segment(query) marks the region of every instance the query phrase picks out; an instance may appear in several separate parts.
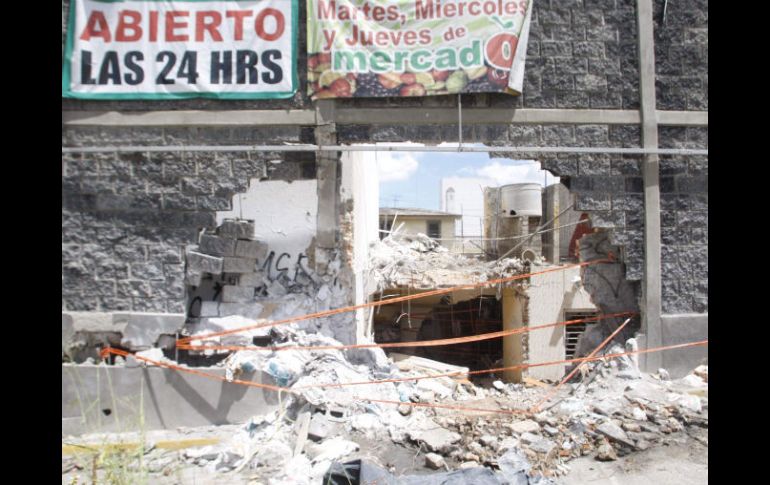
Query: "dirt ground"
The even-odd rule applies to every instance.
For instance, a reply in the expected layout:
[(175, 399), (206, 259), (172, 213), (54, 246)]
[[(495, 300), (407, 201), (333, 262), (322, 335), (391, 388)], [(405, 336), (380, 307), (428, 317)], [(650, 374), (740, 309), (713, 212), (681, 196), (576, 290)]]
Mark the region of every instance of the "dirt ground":
[(688, 432), (645, 451), (632, 453), (611, 462), (600, 462), (589, 456), (579, 458), (569, 462), (570, 472), (560, 480), (563, 485), (580, 485), (584, 484), (599, 485), (662, 485), (666, 484), (689, 485), (699, 485), (708, 483), (708, 430), (699, 428), (689, 428)]

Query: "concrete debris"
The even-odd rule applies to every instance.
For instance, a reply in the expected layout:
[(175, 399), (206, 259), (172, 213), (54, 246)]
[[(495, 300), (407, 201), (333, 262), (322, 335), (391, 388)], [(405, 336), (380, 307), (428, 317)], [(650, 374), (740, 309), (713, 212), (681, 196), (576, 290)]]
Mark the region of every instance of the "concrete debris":
[(629, 447), (633, 448), (634, 444), (620, 427), (611, 421), (607, 421), (596, 428), (596, 431), (601, 434), (614, 441)]
[(508, 426), (513, 432), (518, 434), (527, 433), (531, 433), (536, 432), (540, 430), (540, 425), (536, 422), (529, 419), (509, 424)]
[(693, 374), (701, 378), (704, 382), (708, 383), (708, 366), (706, 365), (700, 365), (693, 370)]
[(423, 234), (401, 234), (395, 233), (370, 245), (369, 271), (378, 289), (402, 286), (408, 286), (420, 288), (434, 288), (439, 285), (476, 283), (493, 279), (525, 273), (525, 263), (517, 258), (507, 258), (497, 262), (487, 262), (453, 253), (435, 241)]
[(356, 443), (345, 439), (339, 436), (336, 436), (314, 445), (318, 452), (312, 460), (313, 463), (330, 462), (340, 459), (359, 449), (359, 445)]
[[(288, 387), (297, 393), (282, 394), (280, 409), (253, 418), (215, 445), (189, 449), (180, 454), (184, 463), (216, 473), (248, 473), (264, 484), (322, 484), (325, 477), (351, 470), (355, 461), (359, 473), (377, 473), (383, 483), (509, 483), (513, 484), (552, 483), (548, 477), (563, 475), (570, 469), (564, 463), (583, 455), (610, 462), (620, 455), (657, 446), (684, 430), (707, 428), (707, 368), (675, 381), (665, 381), (643, 372), (635, 380), (623, 375), (636, 370), (633, 360), (586, 362), (587, 378), (579, 384), (564, 386), (529, 420), (496, 414), (409, 405), (463, 401), (463, 407), (525, 409), (539, 402), (551, 388), (532, 386), (517, 388), (492, 378), (473, 382), (450, 378), (408, 380), (363, 386), (334, 386), (343, 383), (409, 378), (436, 372), (453, 372), (452, 367), (433, 360), (409, 357), (392, 360), (380, 350), (358, 349), (354, 352), (335, 350), (234, 352), (220, 363), (228, 380), (247, 379)], [(269, 346), (337, 346), (340, 340), (291, 326), (259, 329), (260, 338), (270, 339)], [(234, 329), (251, 320), (240, 317), (211, 318), (205, 324)], [(160, 460), (153, 469), (170, 469), (169, 464)], [(440, 482), (452, 478), (458, 482)]]
[(596, 460), (603, 461), (612, 461), (617, 460), (618, 457), (613, 447), (606, 441), (598, 447), (596, 456)]
[(427, 467), (434, 470), (443, 469), (446, 465), (443, 457), (435, 453), (427, 453), (425, 456), (425, 462)]
[(460, 440), (461, 436), (458, 433), (452, 432), (440, 426), (428, 418), (424, 429), (410, 430), (406, 433), (410, 439), (417, 442), (424, 443), (427, 448), (432, 451), (443, 453), (449, 452), (452, 444)]

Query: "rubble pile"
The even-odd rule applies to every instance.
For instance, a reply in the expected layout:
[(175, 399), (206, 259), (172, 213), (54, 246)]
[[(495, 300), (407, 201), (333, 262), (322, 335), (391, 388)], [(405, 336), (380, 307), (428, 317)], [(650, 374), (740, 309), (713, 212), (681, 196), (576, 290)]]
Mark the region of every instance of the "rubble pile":
[[(243, 351), (233, 353), (218, 365), (224, 366), (227, 379), (255, 379), (254, 372), (263, 372), (263, 381), (293, 390), (277, 397), (280, 406), (275, 411), (252, 418), (217, 444), (184, 450), (176, 460), (166, 454), (148, 455), (147, 460), (159, 474), (174, 463), (212, 473), (243, 473), (271, 485), (333, 483), (351, 467), (381, 475), (385, 483), (546, 483), (569, 472), (569, 460), (589, 455), (604, 462), (664, 443), (683, 431), (698, 440), (707, 440), (708, 416), (708, 366), (701, 366), (682, 379), (671, 380), (664, 369), (653, 375), (640, 372), (635, 361), (627, 357), (615, 357), (584, 364), (585, 370), (576, 374), (579, 380), (565, 385), (534, 414), (528, 411), (543, 400), (552, 387), (502, 383), (493, 375), (485, 379), (492, 384), (484, 388), (465, 379), (448, 377), (348, 386), (334, 384), (425, 376), (426, 358), (399, 367), (380, 348), (339, 350)], [(337, 346), (341, 343), (329, 337), (283, 326), (258, 330), (276, 346)], [(623, 346), (614, 345), (604, 354), (622, 353)], [(500, 414), (493, 410), (513, 410), (515, 414)], [(429, 407), (434, 404), (453, 408)]]
[(381, 240), (370, 244), (370, 253), (369, 270), (379, 290), (390, 287), (407, 286), (418, 288), (435, 288), (444, 286), (449, 282), (456, 284), (475, 283), (525, 273), (525, 262), (517, 258), (507, 258), (497, 262), (487, 262), (457, 254), (452, 252), (424, 234), (405, 234), (393, 233)]
[[(641, 373), (632, 359), (621, 357), (586, 364), (581, 381), (565, 385), (536, 415), (512, 415), (368, 402), (368, 398), (406, 403), (449, 404), (487, 409), (526, 410), (541, 400), (548, 389), (494, 381), (488, 389), (448, 377), (372, 385), (336, 387), (308, 387), (313, 385), (368, 381), (419, 375), (416, 369), (400, 370), (379, 348), (374, 349), (254, 352), (237, 352), (224, 361), (229, 379), (258, 368), (273, 377), (276, 384), (296, 390), (298, 395), (287, 395), (283, 411), (253, 419), (243, 427), (243, 431), (217, 450), (197, 451), (187, 459), (216, 471), (247, 468), (270, 473), (268, 483), (318, 483), (334, 463), (361, 458), (392, 473), (385, 455), (368, 452), (361, 442), (389, 443), (389, 446), (416, 450), (424, 469), (445, 472), (481, 467), (502, 471), (501, 463), (515, 455), (517, 462), (526, 464), (526, 478), (557, 477), (569, 472), (569, 460), (589, 454), (604, 462), (666, 442), (670, 436), (693, 427), (708, 428), (707, 366), (702, 366), (684, 378), (671, 381), (664, 369), (653, 375)], [(276, 345), (339, 345), (334, 339), (291, 329), (271, 329)], [(622, 346), (614, 346), (604, 353), (622, 353)]]

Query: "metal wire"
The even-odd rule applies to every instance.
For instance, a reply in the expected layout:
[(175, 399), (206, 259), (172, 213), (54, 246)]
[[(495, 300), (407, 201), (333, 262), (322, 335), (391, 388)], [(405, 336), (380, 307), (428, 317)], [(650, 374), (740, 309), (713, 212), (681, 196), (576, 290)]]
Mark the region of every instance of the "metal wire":
[(229, 145), (159, 146), (155, 145), (141, 146), (62, 147), (62, 153), (106, 153), (110, 152), (123, 153), (148, 152), (302, 152), (310, 151), (325, 152), (461, 152), (526, 153), (606, 154), (633, 155), (661, 155), (708, 156), (708, 149), (677, 149), (659, 148), (653, 149), (635, 148), (599, 147), (561, 147), (515, 146), (505, 147), (469, 146), (465, 145), (453, 147), (445, 146), (376, 145), (365, 146), (361, 145), (321, 145), (297, 144), (295, 145)]

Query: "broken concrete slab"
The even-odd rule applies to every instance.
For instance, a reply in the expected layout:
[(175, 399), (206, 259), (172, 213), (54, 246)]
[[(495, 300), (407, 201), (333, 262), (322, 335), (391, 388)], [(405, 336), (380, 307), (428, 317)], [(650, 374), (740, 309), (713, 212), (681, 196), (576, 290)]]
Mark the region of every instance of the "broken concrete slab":
[(326, 414), (322, 413), (316, 413), (311, 416), (308, 431), (308, 438), (314, 441), (321, 441), (336, 433), (339, 428), (339, 424), (330, 420)]
[(411, 440), (424, 443), (429, 450), (440, 453), (447, 453), (453, 444), (462, 439), (459, 434), (438, 426), (435, 422), (430, 421), (434, 426), (427, 429), (412, 430), (408, 430), (407, 434)]
[(236, 249), (236, 239), (218, 236), (210, 234), (202, 234), (199, 243), (199, 248), (200, 252), (210, 255), (217, 256), (234, 256)]
[(121, 341), (121, 345), (132, 350), (143, 350), (155, 346), (160, 336), (164, 334), (169, 335), (173, 335), (180, 331), (184, 325), (186, 317), (184, 313), (146, 313), (134, 312), (128, 313), (116, 312), (114, 315), (115, 320), (125, 322), (125, 329)]
[(224, 262), (223, 258), (202, 253), (188, 248), (186, 251), (187, 271), (192, 274), (201, 273), (207, 273), (217, 275), (223, 273), (223, 266)]
[(255, 231), (255, 225), (253, 220), (241, 220), (225, 219), (216, 230), (218, 235), (225, 237), (236, 239), (250, 239), (254, 237)]
[(427, 453), (425, 456), (425, 465), (431, 469), (436, 470), (444, 468), (446, 464), (442, 456), (435, 453)]
[(261, 241), (255, 240), (241, 240), (243, 239), (237, 241), (235, 248), (235, 256), (242, 258), (250, 258), (262, 261), (266, 258), (268, 250), (267, 244)]
[(224, 302), (219, 304), (219, 314), (221, 317), (234, 316), (240, 316), (252, 319), (257, 319), (262, 317), (264, 312), (264, 307), (262, 304), (253, 302), (251, 303), (228, 303)]
[(201, 317), (219, 317), (219, 303), (215, 301), (203, 301), (200, 308), (199, 315)]
[(518, 434), (527, 433), (532, 433), (540, 430), (540, 425), (536, 422), (528, 419), (514, 423), (508, 424), (508, 427), (514, 432)]
[(252, 273), (256, 271), (256, 266), (257, 260), (253, 258), (225, 257), (223, 264), (223, 272), (228, 273)]
[(612, 422), (608, 421), (600, 425), (596, 429), (596, 431), (610, 439), (631, 448), (635, 447), (634, 443), (628, 437), (625, 432), (619, 426)]

